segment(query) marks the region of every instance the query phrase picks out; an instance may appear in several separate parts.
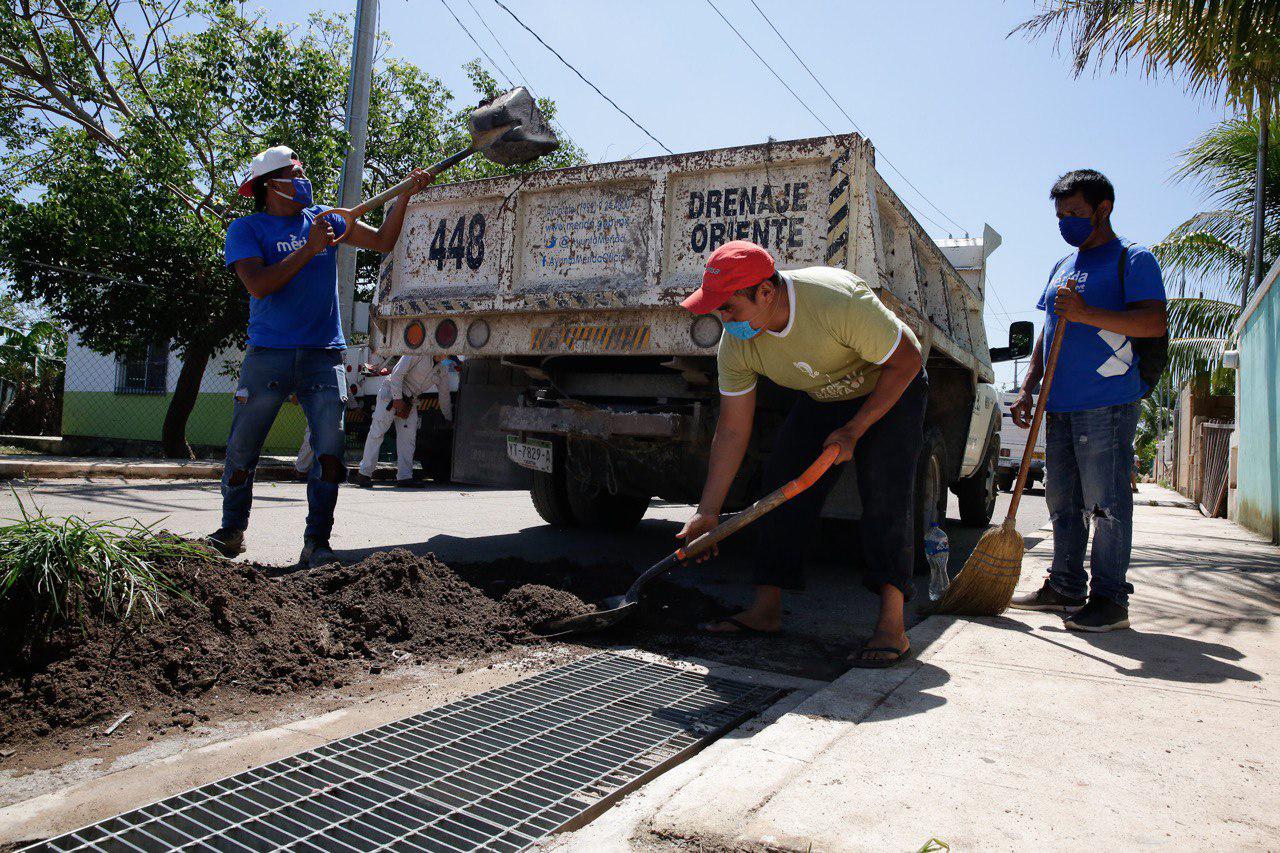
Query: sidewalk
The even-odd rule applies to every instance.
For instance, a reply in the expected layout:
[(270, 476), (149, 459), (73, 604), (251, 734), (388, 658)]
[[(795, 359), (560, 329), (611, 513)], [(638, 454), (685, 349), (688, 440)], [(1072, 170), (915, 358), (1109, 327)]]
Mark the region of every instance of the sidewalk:
[[(558, 850), (593, 851), (667, 847), (713, 850), (917, 850), (934, 836), (957, 850), (1161, 849), (1275, 849), (1280, 832), (1280, 688), (1280, 551), (1223, 519), (1205, 519), (1192, 509), (1142, 504), (1135, 511), (1133, 630), (1095, 636), (1064, 631), (1058, 616), (1010, 611), (1003, 617), (970, 621), (934, 616), (911, 631), (918, 658), (888, 672), (853, 670), (747, 739), (726, 739), (619, 805), (617, 812), (556, 843)], [(1039, 586), (1052, 553), (1051, 539), (1027, 552), (1021, 588)], [(1171, 492), (1144, 485), (1143, 498), (1172, 502)]]

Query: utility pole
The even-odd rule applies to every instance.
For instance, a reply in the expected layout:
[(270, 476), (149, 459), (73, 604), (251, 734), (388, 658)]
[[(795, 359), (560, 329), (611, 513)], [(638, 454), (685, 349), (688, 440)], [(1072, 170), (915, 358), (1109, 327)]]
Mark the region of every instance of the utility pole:
[(1249, 274), (1242, 286), (1241, 307), (1247, 307), (1252, 292), (1259, 288), (1267, 272), (1263, 265), (1263, 256), (1265, 204), (1265, 181), (1270, 118), (1271, 91), (1267, 89), (1260, 92), (1259, 115), (1259, 130), (1257, 142), (1253, 215), (1248, 263)]
[[(365, 160), (372, 70), (378, 14), (378, 0), (357, 0), (346, 122), (349, 146), (343, 169), (339, 207), (353, 208), (362, 201), (363, 168)], [(353, 332), (356, 265), (356, 249), (345, 242), (338, 247), (339, 300), (342, 326), (346, 337), (349, 342)]]

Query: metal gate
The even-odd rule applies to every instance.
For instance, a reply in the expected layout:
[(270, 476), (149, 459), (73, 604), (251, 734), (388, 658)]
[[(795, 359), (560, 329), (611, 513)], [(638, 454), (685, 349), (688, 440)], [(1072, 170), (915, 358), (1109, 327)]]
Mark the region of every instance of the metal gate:
[(1201, 478), (1198, 501), (1199, 509), (1205, 516), (1216, 517), (1225, 515), (1225, 501), (1227, 486), (1230, 438), (1234, 429), (1234, 423), (1225, 421), (1206, 421), (1200, 425), (1199, 453)]
[(28, 848), (33, 850), (366, 851), (519, 851), (553, 832), (583, 823), (617, 797), (680, 760), (780, 698), (785, 691), (716, 678), (615, 654), (600, 654), (195, 789)]

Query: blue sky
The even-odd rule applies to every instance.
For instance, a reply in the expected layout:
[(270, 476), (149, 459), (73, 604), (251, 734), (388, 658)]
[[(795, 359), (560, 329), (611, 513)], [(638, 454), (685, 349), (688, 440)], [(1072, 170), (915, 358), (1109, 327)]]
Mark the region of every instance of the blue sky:
[[(1034, 305), (1050, 265), (1068, 251), (1058, 234), (1047, 192), (1058, 173), (1075, 167), (1096, 167), (1113, 179), (1118, 195), (1114, 224), (1123, 237), (1152, 243), (1202, 206), (1194, 188), (1167, 181), (1180, 150), (1225, 115), (1221, 107), (1188, 98), (1174, 80), (1148, 81), (1136, 72), (1074, 78), (1048, 41), (1005, 36), (1037, 8), (1024, 2), (820, 2), (813, 0), (755, 0), (881, 153), (880, 171), (903, 199), (944, 226), (921, 222), (936, 237), (955, 229), (884, 163), (885, 156), (941, 209), (975, 235), (987, 221), (1003, 235), (1004, 244), (990, 259), (988, 329), (993, 344), (1002, 344), (1009, 319), (1037, 319)], [(741, 43), (705, 0), (651, 0), (623, 3), (610, 0), (503, 0), (520, 17), (667, 146), (677, 152), (821, 135), (827, 132)], [(567, 69), (491, 0), (446, 0), (494, 59), (519, 79), (476, 16), (477, 10), (527, 77), (519, 80), (560, 104), (559, 122), (594, 162), (662, 153), (646, 136)], [(443, 80), (464, 101), (473, 95), (460, 67), (481, 54), (438, 0), (382, 0), (380, 27), (391, 35), (393, 54), (409, 59)], [(747, 0), (714, 0), (716, 5), (823, 120), (838, 133), (852, 129)], [(302, 22), (312, 10), (352, 11), (356, 0), (277, 1), (265, 5), (268, 18)], [(1012, 373), (1007, 365), (999, 371), (1002, 384)]]

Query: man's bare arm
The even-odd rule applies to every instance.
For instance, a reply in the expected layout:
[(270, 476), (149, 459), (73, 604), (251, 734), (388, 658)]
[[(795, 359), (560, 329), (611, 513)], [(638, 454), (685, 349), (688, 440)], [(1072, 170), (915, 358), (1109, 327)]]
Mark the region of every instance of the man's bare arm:
[(429, 185), (435, 179), (418, 169), (412, 174), (419, 179), (415, 188), (392, 201), (383, 222), (379, 228), (375, 229), (358, 220), (353, 224), (351, 233), (347, 238), (347, 242), (354, 246), (386, 254), (394, 248), (402, 230), (409, 197)]
[(1030, 364), (1017, 398), (1011, 408), (1011, 416), (1016, 425), (1024, 429), (1029, 427), (1033, 408), (1032, 401), (1032, 394), (1039, 384), (1043, 376), (1043, 345), (1044, 331), (1042, 326), (1031, 354)]

